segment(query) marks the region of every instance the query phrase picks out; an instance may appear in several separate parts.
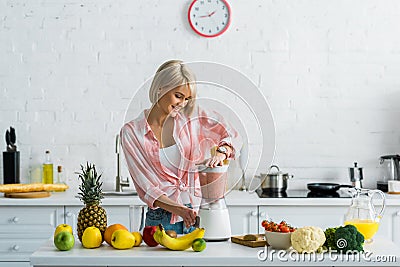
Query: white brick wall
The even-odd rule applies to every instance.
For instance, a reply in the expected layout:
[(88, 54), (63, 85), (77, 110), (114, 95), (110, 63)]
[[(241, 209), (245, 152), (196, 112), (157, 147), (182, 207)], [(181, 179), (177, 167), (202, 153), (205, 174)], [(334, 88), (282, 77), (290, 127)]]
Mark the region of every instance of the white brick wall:
[[(379, 174), (378, 156), (391, 153), (400, 153), (400, 54), (399, 1), (365, 0), (242, 1), (230, 0), (233, 12), (232, 26), (223, 36), (212, 39), (201, 38), (194, 34), (186, 21), (186, 12), (191, 0), (149, 1), (144, 0), (60, 1), (12, 1), (0, 0), (0, 129), (1, 137), (10, 124), (16, 128), (21, 159), (23, 182), (29, 182), (30, 171), (38, 167), (43, 159), (45, 149), (51, 149), (54, 163), (63, 165), (70, 183), (76, 183), (75, 171), (87, 160), (96, 163), (104, 175), (106, 187), (112, 187), (115, 174), (114, 136), (122, 125), (126, 108), (134, 91), (167, 59), (178, 58), (188, 61), (213, 61), (231, 66), (247, 75), (267, 97), (275, 119), (276, 129), (276, 163), (285, 171), (292, 172), (296, 177), (291, 186), (300, 187), (307, 181), (334, 178), (342, 182), (348, 182), (347, 168), (356, 160), (364, 168), (366, 184), (373, 187)], [(145, 106), (145, 101), (136, 105), (141, 109)]]

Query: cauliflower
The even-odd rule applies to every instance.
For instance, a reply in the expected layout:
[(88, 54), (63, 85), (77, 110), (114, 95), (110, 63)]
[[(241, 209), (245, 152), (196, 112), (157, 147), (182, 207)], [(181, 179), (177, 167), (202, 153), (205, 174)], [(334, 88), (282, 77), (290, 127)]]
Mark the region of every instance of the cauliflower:
[(292, 246), (297, 252), (302, 253), (302, 252), (311, 253), (317, 251), (317, 249), (323, 245), (326, 239), (324, 232), (321, 228), (312, 226), (305, 227), (299, 228), (291, 234), (291, 240)]

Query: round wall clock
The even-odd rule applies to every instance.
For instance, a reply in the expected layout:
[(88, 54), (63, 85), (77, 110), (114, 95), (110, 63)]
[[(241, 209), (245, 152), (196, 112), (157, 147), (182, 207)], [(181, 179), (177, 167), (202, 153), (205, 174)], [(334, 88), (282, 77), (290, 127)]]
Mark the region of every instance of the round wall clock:
[(225, 32), (228, 28), (230, 24), (231, 18), (231, 10), (229, 5), (226, 0), (194, 0), (191, 4), (188, 11), (188, 18), (191, 28), (198, 34), (204, 37), (215, 37), (220, 35)]

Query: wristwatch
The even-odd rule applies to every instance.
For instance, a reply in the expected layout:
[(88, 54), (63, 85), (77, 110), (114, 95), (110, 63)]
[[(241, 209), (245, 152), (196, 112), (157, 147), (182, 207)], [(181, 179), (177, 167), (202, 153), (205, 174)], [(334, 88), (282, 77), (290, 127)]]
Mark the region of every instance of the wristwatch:
[(226, 147), (222, 146), (221, 146), (217, 148), (217, 152), (224, 154), (226, 158), (225, 159), (229, 158), (228, 157), (228, 149)]

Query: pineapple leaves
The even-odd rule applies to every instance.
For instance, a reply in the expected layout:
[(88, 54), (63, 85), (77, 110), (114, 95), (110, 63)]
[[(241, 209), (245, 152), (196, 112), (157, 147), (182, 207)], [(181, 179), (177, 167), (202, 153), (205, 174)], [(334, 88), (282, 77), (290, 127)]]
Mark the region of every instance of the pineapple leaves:
[(87, 161), (86, 166), (81, 165), (81, 172), (77, 172), (81, 183), (79, 187), (80, 192), (78, 194), (78, 198), (84, 203), (89, 206), (94, 205), (98, 205), (104, 197), (102, 191), (102, 187), (103, 183), (100, 181), (102, 174), (98, 175), (95, 165), (88, 162)]

